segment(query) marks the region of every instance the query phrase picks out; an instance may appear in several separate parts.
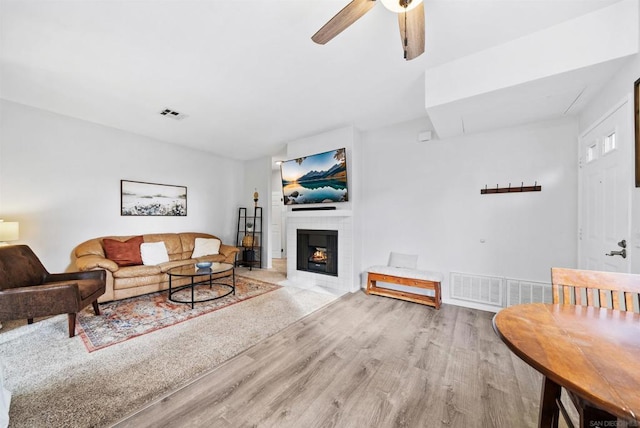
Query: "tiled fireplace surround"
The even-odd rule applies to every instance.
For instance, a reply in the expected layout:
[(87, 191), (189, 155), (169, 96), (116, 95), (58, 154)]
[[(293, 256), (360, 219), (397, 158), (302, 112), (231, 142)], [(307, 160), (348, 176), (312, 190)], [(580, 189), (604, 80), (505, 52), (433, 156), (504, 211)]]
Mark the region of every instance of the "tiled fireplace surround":
[[(350, 292), (358, 290), (358, 282), (354, 276), (353, 255), (353, 222), (351, 210), (335, 210), (333, 211), (306, 211), (288, 212), (286, 220), (286, 229), (288, 256), (287, 261), (287, 283), (303, 287), (320, 287), (335, 292)], [(325, 230), (338, 230), (338, 277), (297, 270), (296, 262), (297, 258), (296, 239), (298, 229)]]

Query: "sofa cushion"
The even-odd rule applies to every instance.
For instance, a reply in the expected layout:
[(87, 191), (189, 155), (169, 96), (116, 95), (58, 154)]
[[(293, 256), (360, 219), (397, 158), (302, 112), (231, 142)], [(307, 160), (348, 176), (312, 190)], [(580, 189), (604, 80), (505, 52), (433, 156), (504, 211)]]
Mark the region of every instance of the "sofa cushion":
[(176, 233), (162, 233), (158, 234), (147, 234), (143, 235), (145, 243), (152, 243), (163, 242), (169, 257), (169, 260), (180, 260), (186, 258), (182, 256), (182, 244), (180, 234)]
[(123, 267), (112, 273), (114, 278), (131, 278), (138, 277), (151, 276), (161, 274), (161, 270), (159, 266), (155, 265), (151, 266), (140, 265), (136, 266), (131, 266)]
[(157, 266), (160, 268), (161, 272), (165, 273), (170, 269), (177, 267), (189, 265), (195, 265), (196, 261), (197, 260), (190, 259), (186, 259), (188, 260), (176, 260), (163, 263)]
[[(147, 286), (152, 285), (152, 286), (156, 285), (161, 284), (165, 281), (166, 274), (160, 274), (145, 276), (139, 276), (123, 278), (117, 278), (114, 282), (114, 290), (121, 290)], [(138, 293), (133, 295), (146, 294), (144, 293)], [(159, 291), (159, 286), (158, 289), (153, 291)], [(132, 295), (127, 296), (131, 297)]]
[[(106, 237), (101, 238), (95, 238), (84, 242), (80, 244), (75, 248), (74, 252), (76, 258), (92, 255), (104, 257), (104, 248), (101, 241)], [(129, 238), (123, 236), (121, 237), (116, 237), (120, 240)], [(111, 238), (116, 238), (114, 237), (108, 237)]]
[(141, 244), (141, 253), (143, 264), (148, 266), (151, 265), (158, 265), (165, 262), (169, 262), (169, 256), (164, 242), (160, 241), (161, 242), (145, 243)]
[(219, 250), (221, 245), (221, 240), (217, 239), (195, 238), (195, 244), (194, 249), (192, 254), (192, 258), (196, 258), (208, 255), (215, 255), (219, 254)]
[(195, 238), (219, 239), (218, 237), (210, 234), (205, 233), (191, 232), (184, 232), (179, 234), (182, 245), (182, 252), (181, 259), (188, 259), (192, 258), (192, 254), (195, 246)]
[(195, 261), (193, 262), (220, 262), (220, 263), (224, 262), (228, 263), (225, 256), (221, 254), (218, 254), (214, 255), (209, 255), (200, 257), (192, 261)]
[(114, 239), (107, 238), (103, 239), (104, 250), (106, 258), (110, 259), (120, 266), (142, 265), (141, 251), (140, 247), (143, 242), (143, 237), (140, 235), (131, 238), (125, 241), (121, 241)]

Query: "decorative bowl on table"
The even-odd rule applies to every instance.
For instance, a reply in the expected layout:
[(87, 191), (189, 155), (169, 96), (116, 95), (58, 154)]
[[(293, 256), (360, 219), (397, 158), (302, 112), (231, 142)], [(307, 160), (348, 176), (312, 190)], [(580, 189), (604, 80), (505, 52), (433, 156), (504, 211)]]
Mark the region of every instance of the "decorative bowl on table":
[(212, 262), (200, 262), (196, 263), (196, 268), (201, 269), (207, 269), (211, 267), (212, 266)]

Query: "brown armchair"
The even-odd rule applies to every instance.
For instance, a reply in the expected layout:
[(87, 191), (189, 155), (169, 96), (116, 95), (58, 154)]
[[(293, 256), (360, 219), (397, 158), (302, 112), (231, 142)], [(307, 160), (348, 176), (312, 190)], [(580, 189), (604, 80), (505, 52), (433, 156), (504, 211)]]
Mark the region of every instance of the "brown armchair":
[(100, 315), (97, 298), (105, 293), (106, 272), (102, 270), (53, 274), (49, 273), (31, 249), (25, 245), (0, 246), (0, 321), (22, 319), (27, 319), (30, 325), (35, 317), (56, 315), (68, 313), (69, 337), (75, 336), (76, 314), (85, 307), (92, 303), (96, 315)]

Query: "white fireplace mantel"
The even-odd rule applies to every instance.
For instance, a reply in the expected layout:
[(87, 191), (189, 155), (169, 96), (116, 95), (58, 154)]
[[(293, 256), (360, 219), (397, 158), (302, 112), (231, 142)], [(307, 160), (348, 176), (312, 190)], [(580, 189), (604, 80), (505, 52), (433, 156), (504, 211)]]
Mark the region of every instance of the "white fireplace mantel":
[[(309, 286), (320, 287), (331, 291), (352, 292), (359, 290), (359, 284), (354, 274), (353, 257), (353, 215), (351, 210), (317, 210), (315, 211), (303, 211), (289, 212), (287, 216), (286, 229), (288, 255), (287, 260), (287, 278), (289, 283), (305, 288)], [(324, 230), (334, 230), (338, 232), (338, 276), (332, 276), (297, 270), (297, 229)]]
[(294, 217), (323, 217), (351, 217), (353, 214), (351, 210), (312, 210), (306, 211), (289, 211), (285, 214), (287, 218)]

